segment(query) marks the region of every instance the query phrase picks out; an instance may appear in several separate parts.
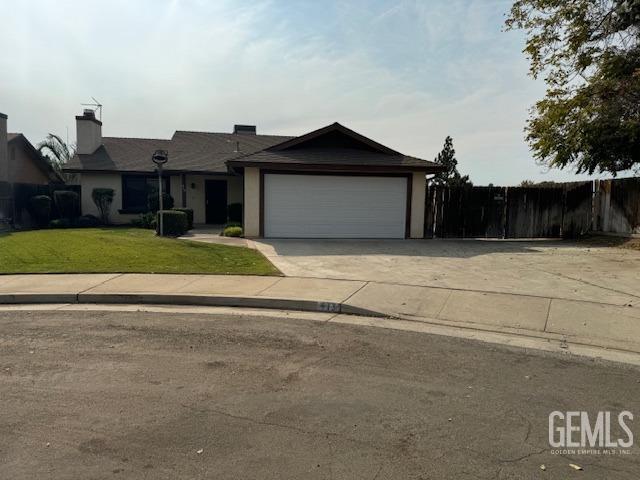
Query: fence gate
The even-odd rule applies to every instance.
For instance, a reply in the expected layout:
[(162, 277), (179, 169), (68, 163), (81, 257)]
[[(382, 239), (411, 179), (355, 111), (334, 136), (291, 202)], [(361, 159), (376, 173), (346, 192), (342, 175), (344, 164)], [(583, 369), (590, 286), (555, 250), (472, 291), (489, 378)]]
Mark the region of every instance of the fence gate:
[(496, 238), (502, 238), (504, 234), (505, 196), (505, 187), (434, 187), (429, 189), (427, 199), (425, 236), (429, 237), (456, 238), (473, 237)]
[(540, 238), (561, 237), (562, 225), (564, 192), (562, 188), (514, 187), (509, 187), (507, 197), (507, 215), (506, 238)]
[(624, 179), (604, 180), (596, 181), (595, 224), (595, 230), (627, 234), (640, 234), (640, 178), (622, 178)]

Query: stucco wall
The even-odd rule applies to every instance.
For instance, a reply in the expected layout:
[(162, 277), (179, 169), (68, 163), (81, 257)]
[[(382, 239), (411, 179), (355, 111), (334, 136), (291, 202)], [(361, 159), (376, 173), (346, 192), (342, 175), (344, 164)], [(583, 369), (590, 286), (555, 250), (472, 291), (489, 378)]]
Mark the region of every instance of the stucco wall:
[[(187, 175), (186, 179), (187, 195), (187, 207), (194, 209), (194, 223), (205, 223), (206, 219), (205, 192), (205, 180), (227, 180), (227, 205), (234, 203), (242, 203), (243, 199), (242, 192), (243, 187), (241, 176), (207, 175)], [(182, 205), (181, 198), (180, 176), (177, 177), (177, 187), (174, 195), (173, 178), (172, 179), (171, 191), (175, 201), (176, 205)]]
[[(120, 174), (100, 174), (84, 173), (78, 175), (73, 183), (82, 185), (82, 192), (81, 205), (83, 214), (99, 215), (91, 196), (93, 188), (112, 188), (114, 192), (114, 201), (112, 205), (110, 218), (113, 223), (128, 223), (139, 216), (138, 214), (122, 214), (118, 212), (122, 207), (122, 182)], [(207, 175), (186, 175), (186, 182), (186, 207), (194, 209), (194, 223), (205, 223), (205, 180), (210, 179), (227, 180), (227, 203), (242, 203), (242, 177), (237, 176)], [(175, 207), (185, 206), (182, 203), (182, 184), (180, 175), (170, 176), (170, 193), (173, 198)]]
[(426, 191), (426, 178), (424, 173), (420, 172), (414, 172), (412, 178), (411, 207), (410, 230), (410, 238), (423, 238), (424, 236), (425, 199)]
[(9, 158), (8, 164), (9, 168), (9, 180), (15, 183), (42, 184), (45, 185), (49, 183), (49, 178), (35, 164), (30, 154), (25, 151), (21, 141), (17, 140), (10, 143), (8, 148)]
[(92, 199), (92, 192), (94, 188), (112, 188), (114, 191), (114, 198), (110, 212), (110, 222), (118, 224), (123, 224), (130, 223), (131, 220), (138, 217), (138, 215), (130, 214), (121, 214), (118, 212), (122, 207), (122, 183), (120, 174), (101, 174), (83, 173), (77, 175), (73, 183), (81, 185), (81, 208), (83, 214), (91, 214), (99, 217), (99, 212)]
[(77, 148), (77, 154), (92, 154), (102, 143), (102, 129), (101, 124), (93, 120), (87, 119), (80, 119), (76, 118)]
[(258, 237), (260, 233), (260, 172), (258, 167), (246, 167), (244, 170), (244, 234), (248, 237)]

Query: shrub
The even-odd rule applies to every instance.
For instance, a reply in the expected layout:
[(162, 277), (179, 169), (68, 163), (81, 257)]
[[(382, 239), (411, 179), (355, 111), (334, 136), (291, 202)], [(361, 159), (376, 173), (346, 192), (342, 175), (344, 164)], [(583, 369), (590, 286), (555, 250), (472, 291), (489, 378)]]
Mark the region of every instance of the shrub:
[(111, 205), (113, 201), (114, 195), (114, 190), (110, 188), (94, 188), (92, 192), (92, 198), (99, 212), (102, 223), (107, 224), (109, 223), (109, 218)]
[(67, 218), (63, 218), (59, 219), (55, 219), (50, 221), (49, 223), (49, 227), (52, 228), (69, 228), (71, 225), (71, 221)]
[(227, 217), (229, 222), (242, 222), (243, 204), (239, 203), (228, 204), (227, 211)]
[[(158, 212), (159, 208), (159, 196), (156, 190), (155, 193), (148, 194), (147, 201), (149, 211), (154, 213)], [(174, 200), (172, 196), (166, 193), (163, 193), (163, 210), (171, 210), (174, 205)]]
[(99, 218), (93, 215), (85, 215), (79, 217), (76, 221), (76, 226), (82, 228), (94, 228), (100, 226), (101, 223)]
[(179, 211), (184, 213), (187, 215), (188, 223), (188, 230), (194, 229), (193, 228), (193, 222), (194, 216), (193, 209), (189, 208), (173, 208), (174, 211)]
[(181, 211), (169, 210), (163, 210), (158, 212), (158, 215), (156, 231), (159, 235), (160, 217), (162, 214), (163, 224), (163, 236), (179, 236), (185, 233), (188, 229), (188, 221), (187, 214)]
[(243, 231), (242, 227), (236, 226), (228, 226), (223, 229), (223, 236), (230, 237), (240, 237), (243, 235)]
[(152, 229), (156, 229), (156, 215), (151, 212), (146, 212), (148, 213), (141, 214), (139, 218), (132, 220), (131, 223), (135, 226), (139, 228)]
[(79, 215), (79, 197), (76, 192), (68, 190), (58, 190), (53, 193), (54, 201), (60, 217), (67, 220), (72, 221)]
[(32, 217), (36, 223), (40, 227), (44, 227), (48, 225), (51, 212), (51, 197), (44, 195), (36, 195), (38, 196), (31, 197), (29, 203), (29, 212)]

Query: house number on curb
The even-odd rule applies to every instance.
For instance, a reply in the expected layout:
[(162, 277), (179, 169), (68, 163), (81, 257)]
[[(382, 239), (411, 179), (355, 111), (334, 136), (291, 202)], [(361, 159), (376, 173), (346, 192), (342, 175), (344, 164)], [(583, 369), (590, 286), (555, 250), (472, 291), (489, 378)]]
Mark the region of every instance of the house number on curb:
[(334, 313), (339, 313), (340, 311), (340, 305), (339, 303), (327, 302), (318, 302), (318, 307), (320, 311)]

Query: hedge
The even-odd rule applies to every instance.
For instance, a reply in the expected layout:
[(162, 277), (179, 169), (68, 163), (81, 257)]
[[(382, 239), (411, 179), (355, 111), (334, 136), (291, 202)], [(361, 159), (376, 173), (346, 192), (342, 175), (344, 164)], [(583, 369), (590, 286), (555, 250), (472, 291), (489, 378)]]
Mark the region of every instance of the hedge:
[[(148, 195), (147, 200), (149, 211), (156, 213), (159, 209), (159, 196), (157, 191)], [(169, 194), (163, 192), (163, 210), (171, 210), (174, 205), (174, 201), (173, 197)]]
[(163, 236), (179, 236), (185, 233), (188, 229), (188, 218), (186, 213), (174, 210), (163, 210), (158, 212), (157, 227), (156, 231), (159, 235), (160, 223), (160, 216), (162, 216), (163, 222)]
[(114, 189), (108, 188), (94, 188), (92, 191), (92, 199), (98, 210), (100, 214), (101, 222), (105, 224), (109, 224), (109, 218), (111, 206), (115, 195)]
[(54, 202), (59, 214), (60, 218), (70, 221), (78, 217), (80, 211), (79, 202), (79, 196), (76, 192), (68, 190), (58, 190), (53, 193)]
[(93, 215), (87, 214), (89, 215), (80, 216), (76, 221), (76, 226), (82, 228), (91, 228), (100, 226), (101, 222), (99, 218)]
[(171, 210), (182, 212), (186, 214), (188, 219), (188, 230), (189, 230), (193, 229), (194, 223), (193, 224), (194, 218), (194, 214), (193, 209), (189, 208), (174, 208)]
[(223, 232), (223, 236), (230, 237), (242, 237), (243, 233), (243, 231), (242, 227), (238, 226), (228, 226), (224, 228)]
[(38, 195), (31, 198), (29, 204), (29, 212), (39, 227), (43, 227), (48, 225), (50, 217), (51, 211), (51, 197), (44, 195)]

